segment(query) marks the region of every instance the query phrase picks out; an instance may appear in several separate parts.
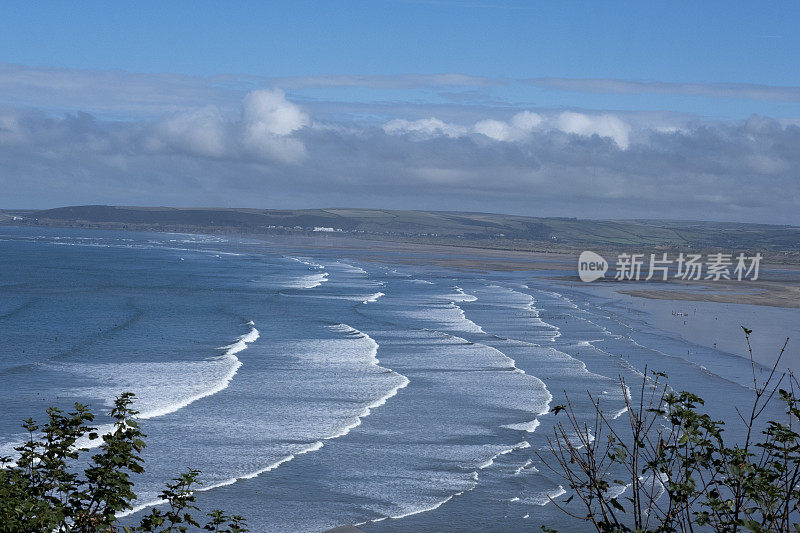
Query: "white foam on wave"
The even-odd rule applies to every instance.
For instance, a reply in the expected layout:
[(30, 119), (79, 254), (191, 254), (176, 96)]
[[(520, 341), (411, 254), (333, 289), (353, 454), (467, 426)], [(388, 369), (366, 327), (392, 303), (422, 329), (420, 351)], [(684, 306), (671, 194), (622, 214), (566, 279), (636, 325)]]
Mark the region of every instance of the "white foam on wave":
[(547, 353), (546, 358), (554, 360), (560, 359), (560, 362), (568, 362), (575, 365), (577, 372), (583, 374), (611, 382), (615, 381), (605, 376), (590, 371), (583, 361), (567, 353), (548, 346), (544, 346), (534, 343), (517, 339), (506, 338), (505, 340), (510, 343), (539, 349)]
[(456, 295), (452, 298), (456, 301), (465, 302), (472, 302), (477, 300), (478, 298), (471, 294), (467, 294), (462, 288), (458, 286), (453, 287), (456, 291)]
[(561, 484), (555, 489), (544, 492), (540, 495), (532, 498), (518, 500), (523, 503), (527, 503), (539, 506), (545, 506), (553, 500), (563, 495), (567, 492), (565, 488)]
[[(523, 311), (525, 319), (535, 328), (538, 330), (538, 334), (545, 340), (553, 342), (562, 335), (559, 327), (549, 323), (542, 319), (540, 315), (540, 309), (536, 306), (537, 302), (535, 298), (530, 294), (513, 289), (509, 287), (496, 284), (492, 284), (485, 287), (505, 296), (502, 302), (491, 304), (487, 304), (497, 306), (510, 308)], [(528, 288), (525, 284), (520, 287)]]
[(536, 306), (537, 302), (535, 298), (531, 295), (510, 289), (508, 289), (515, 293), (528, 297), (529, 299), (525, 306), (525, 310), (529, 312), (533, 316), (529, 318), (534, 321), (535, 325), (553, 330), (548, 340), (553, 341), (562, 336), (562, 334), (559, 327), (549, 323), (543, 320), (540, 315), (540, 309)]
[[(612, 415), (611, 419), (617, 419), (627, 412), (628, 412), (628, 408), (626, 403), (626, 406), (620, 409), (613, 415)], [(627, 385), (623, 385), (624, 387), (624, 393), (627, 401), (631, 401), (631, 393), (630, 389)]]
[[(514, 372), (523, 374), (529, 379), (533, 380), (540, 389), (544, 391), (546, 397), (542, 402), (535, 414), (538, 416), (542, 416), (548, 413), (553, 399), (553, 395), (543, 381), (534, 375), (528, 374), (522, 369), (516, 366), (516, 361), (503, 352), (491, 346), (480, 344), (498, 354), (508, 361)], [(525, 422), (504, 425), (500, 427), (516, 430), (520, 430), (528, 433), (532, 433), (541, 425), (537, 417), (532, 420)]]
[[(532, 381), (536, 384), (537, 388), (544, 392), (546, 396), (543, 400), (538, 398), (539, 402), (538, 409), (533, 411), (537, 416), (546, 415), (549, 411), (553, 396), (547, 386), (540, 378), (528, 373), (516, 366), (516, 361), (505, 353), (495, 347), (480, 343), (474, 343), (474, 345), (489, 351), (496, 356), (499, 360), (503, 362), (502, 366), (509, 368), (515, 373), (524, 375), (528, 379)], [(521, 429), (532, 433), (539, 425), (538, 419), (525, 422), (500, 426), (512, 429)], [(443, 334), (455, 340), (466, 343), (467, 339), (453, 335)]]
[[(274, 470), (283, 464), (295, 459), (297, 456), (321, 449), (323, 445), (322, 441), (317, 441), (299, 450), (287, 455), (265, 467), (249, 473), (234, 477), (218, 482), (196, 488), (193, 492), (205, 492), (217, 488), (231, 485), (241, 480), (251, 479), (263, 474)], [(120, 518), (137, 513), (148, 508), (155, 507), (167, 503), (165, 499), (155, 499), (138, 505), (117, 515)]]
[(287, 288), (294, 288), (309, 289), (317, 287), (328, 281), (329, 273), (325, 272), (323, 273), (319, 273), (303, 276), (289, 281), (284, 284)]
[[(369, 347), (365, 359), (370, 365), (400, 378), (398, 383), (391, 388), (387, 392), (364, 407), (355, 415), (353, 420), (334, 432), (306, 445), (301, 448), (262, 468), (201, 487), (195, 492), (201, 492), (233, 484), (240, 480), (251, 479), (274, 470), (301, 455), (321, 449), (327, 441), (333, 440), (346, 435), (361, 424), (363, 419), (371, 414), (372, 410), (383, 405), (411, 382), (407, 377), (395, 371), (380, 365), (380, 361), (377, 356), (379, 344), (369, 335), (346, 324), (337, 324), (327, 327), (330, 329), (348, 336), (366, 340)], [(165, 503), (161, 500), (154, 500), (138, 506), (122, 515), (123, 516)]]
[[(242, 364), (236, 355), (247, 348), (248, 344), (255, 342), (260, 334), (251, 320), (247, 325), (251, 328), (249, 332), (240, 336), (234, 343), (219, 348), (226, 351), (221, 355), (202, 361), (83, 364), (59, 364), (57, 369), (97, 380), (102, 386), (82, 388), (76, 391), (80, 395), (102, 399), (107, 405), (111, 405), (114, 398), (124, 391), (133, 392), (137, 395), (132, 408), (139, 410), (138, 419), (148, 419), (171, 414), (201, 399), (218, 393), (227, 388)], [(97, 448), (104, 442), (100, 438), (91, 440), (86, 436), (76, 441), (75, 448)], [(98, 426), (96, 432), (102, 436), (115, 430), (111, 423)], [(13, 450), (19, 443), (5, 443), (0, 450)]]
[(513, 452), (517, 450), (529, 448), (530, 447), (530, 443), (526, 441), (523, 441), (519, 443), (501, 451), (495, 454), (483, 463), (478, 466), (478, 469), (481, 470), (485, 469), (493, 465), (495, 460), (502, 456)]
[(443, 329), (468, 333), (481, 334), (486, 334), (482, 327), (471, 320), (467, 318), (462, 308), (452, 301), (449, 304), (424, 307), (418, 309), (398, 312), (399, 315), (410, 318), (434, 323), (435, 327), (430, 329)]
[(537, 473), (540, 471), (534, 466), (532, 466), (532, 459), (527, 459), (525, 463), (514, 470), (514, 475), (519, 475), (524, 472), (528, 472)]
[[(290, 298), (307, 298), (327, 300), (342, 300), (347, 301), (360, 302), (363, 304), (374, 303), (380, 298), (386, 295), (384, 292), (377, 292), (366, 295), (337, 295), (317, 293), (290, 294), (281, 292), (279, 296)], [(309, 289), (314, 287), (305, 287)]]
[(525, 285), (525, 288), (532, 290), (537, 290), (543, 293), (563, 301), (565, 303), (570, 307), (574, 309), (581, 309), (571, 299), (559, 293), (543, 289), (530, 287), (530, 285)]
[(287, 259), (295, 261), (307, 266), (309, 270), (315, 271), (313, 273), (297, 277), (293, 277), (286, 280), (282, 281), (281, 286), (285, 288), (308, 289), (319, 287), (323, 283), (329, 281), (329, 276), (328, 272), (319, 272), (326, 269), (326, 267), (307, 258), (290, 256), (283, 256)]
[(335, 264), (343, 270), (347, 272), (361, 274), (365, 275), (369, 273), (362, 268), (358, 266), (347, 263), (342, 262), (338, 260)]
[[(599, 330), (599, 332), (608, 337), (619, 339), (623, 338), (621, 335), (615, 334), (604, 326), (588, 318), (580, 316), (576, 316), (575, 314), (568, 314), (569, 317), (576, 320), (580, 320), (592, 325)], [(623, 323), (625, 327), (629, 327)], [(587, 313), (591, 315), (591, 313)]]
[(377, 368), (387, 371), (400, 378), (400, 382), (380, 397), (363, 408), (353, 421), (343, 427), (336, 432), (323, 438), (323, 440), (331, 440), (346, 435), (353, 429), (361, 424), (362, 419), (370, 415), (372, 410), (385, 404), (389, 399), (397, 394), (399, 390), (406, 387), (410, 382), (407, 377), (391, 369), (381, 366), (377, 356), (379, 345), (372, 337), (361, 331), (346, 324), (337, 324), (339, 325), (329, 326), (330, 329), (361, 338), (366, 339), (370, 346), (368, 357), (369, 363)]
[[(512, 503), (518, 503), (528, 505), (544, 506), (562, 495), (566, 494), (566, 490), (562, 485), (558, 485), (557, 488), (545, 491), (531, 497), (514, 497), (508, 500)], [(526, 514), (523, 518), (528, 518), (530, 514)]]
[(491, 466), (497, 458), (518, 450), (527, 448), (531, 446), (527, 441), (523, 441), (508, 448), (503, 449), (492, 456), (486, 461), (478, 466), (477, 469), (470, 474), (471, 483), (469, 487), (457, 492), (429, 505), (412, 509), (406, 512), (394, 515), (386, 516), (381, 518), (369, 520), (356, 524), (357, 527), (372, 523), (381, 522), (390, 519), (400, 519), (438, 509), (455, 498), (473, 490), (478, 486), (479, 472)]
[(373, 303), (383, 296), (385, 296), (385, 293), (381, 292), (377, 292), (362, 301), (363, 304)]
[[(202, 361), (187, 361), (136, 363), (122, 363), (66, 365), (66, 369), (86, 377), (93, 377), (105, 383), (112, 381), (111, 385), (81, 389), (78, 393), (101, 398), (108, 404), (122, 391), (133, 391), (137, 397), (133, 406), (139, 413), (136, 418), (147, 419), (163, 416), (173, 413), (199, 400), (216, 394), (227, 388), (242, 364), (236, 355), (258, 339), (260, 335), (254, 323), (249, 321), (250, 331), (242, 335), (233, 343), (220, 348), (225, 353)], [(84, 438), (75, 445), (79, 447), (93, 448), (102, 444), (101, 439), (91, 440)], [(113, 430), (113, 425), (107, 424), (98, 428), (98, 433), (105, 434)]]
[(459, 315), (461, 319), (467, 327), (467, 331), (471, 331), (477, 333), (486, 334), (482, 327), (473, 321), (467, 318), (465, 313), (463, 309), (452, 301), (451, 304), (457, 310)]
[[(470, 474), (471, 484), (468, 488), (461, 490), (433, 503), (419, 505), (404, 512), (366, 521), (355, 526), (385, 521), (391, 519), (398, 519), (435, 510), (441, 507), (455, 498), (475, 489), (478, 485), (480, 472), (491, 467), (499, 457), (531, 447), (528, 441), (524, 440), (515, 444), (507, 446), (497, 450), (497, 446), (492, 449), (493, 454), (475, 465), (475, 470)], [(534, 376), (528, 375), (522, 370), (517, 368), (514, 360), (498, 349), (481, 343), (470, 343), (474, 346), (483, 348), (491, 354), (490, 366), (496, 367), (500, 366), (506, 371), (511, 368), (516, 373), (525, 374), (527, 378), (534, 380), (537, 384), (546, 394), (546, 399), (536, 406), (536, 413), (543, 414), (549, 412), (549, 405), (553, 398), (544, 383)], [(467, 343), (466, 339), (453, 335), (436, 331), (436, 333), (463, 343)], [(538, 420), (523, 423), (532, 432), (538, 424)], [(530, 467), (530, 471), (535, 471), (535, 467), (531, 467), (531, 462), (529, 459), (523, 468)]]
[(310, 267), (318, 269), (323, 269), (326, 267), (323, 265), (312, 261), (308, 258), (299, 257), (291, 256), (283, 256), (289, 259), (295, 261)]
[[(198, 400), (218, 393), (227, 388), (243, 363), (235, 355), (248, 348), (248, 344), (255, 342), (261, 335), (252, 321), (249, 321), (251, 330), (237, 339), (234, 343), (220, 348), (226, 350), (222, 355), (211, 359), (211, 361), (218, 361), (228, 365), (228, 370), (210, 387), (169, 405), (140, 412), (137, 418), (146, 419), (165, 415), (176, 411)], [(185, 362), (179, 362), (175, 364), (185, 370)], [(172, 365), (174, 363), (160, 363)], [(175, 376), (171, 375), (170, 380)]]
[(376, 523), (391, 519), (400, 519), (419, 514), (435, 510), (439, 508), (453, 499), (475, 489), (478, 483), (478, 472), (472, 472), (471, 477), (471, 486), (465, 489), (450, 495), (445, 498), (425, 507), (415, 509), (396, 515), (386, 516), (381, 518), (368, 520), (354, 525), (357, 527), (372, 523)]
[(628, 408), (627, 406), (619, 410), (611, 416), (611, 420), (615, 420), (619, 418), (624, 414), (628, 412)]
[(540, 425), (539, 419), (535, 419), (528, 422), (504, 425), (502, 427), (515, 430), (519, 430), (524, 431), (530, 433), (534, 432)]
[[(658, 500), (663, 495), (665, 491), (664, 483), (668, 482), (668, 476), (662, 472), (657, 475), (649, 474), (645, 476), (638, 476), (638, 480), (642, 488), (641, 491), (654, 496), (654, 500)], [(617, 498), (626, 492), (632, 487), (633, 483), (628, 483), (624, 484), (616, 484), (605, 491), (606, 498)]]

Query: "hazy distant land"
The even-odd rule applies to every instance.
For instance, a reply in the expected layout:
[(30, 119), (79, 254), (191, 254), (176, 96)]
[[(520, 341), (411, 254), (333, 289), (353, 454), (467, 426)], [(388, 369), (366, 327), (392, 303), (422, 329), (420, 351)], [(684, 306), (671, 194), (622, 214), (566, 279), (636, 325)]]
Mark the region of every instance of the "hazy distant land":
[(380, 254), (370, 255), (371, 251), (392, 249), (398, 252), (397, 263), (429, 263), (467, 269), (492, 270), (544, 270), (563, 271), (562, 280), (576, 280), (575, 259), (580, 250), (590, 249), (604, 254), (612, 263), (617, 253), (666, 253), (691, 252), (762, 253), (766, 264), (781, 266), (785, 273), (767, 275), (757, 282), (737, 283), (676, 282), (674, 290), (655, 289), (636, 282), (620, 284), (614, 289), (632, 296), (657, 299), (749, 304), (776, 307), (800, 307), (800, 288), (795, 270), (800, 263), (800, 227), (740, 223), (658, 220), (586, 220), (571, 218), (550, 218), (481, 213), (334, 208), (330, 209), (274, 210), (239, 208), (189, 208), (98, 206), (74, 206), (45, 210), (0, 210), (0, 224), (14, 225), (223, 234), (253, 237), (282, 236), (289, 239), (299, 248), (334, 247), (346, 250), (364, 260), (379, 260)]
[(235, 208), (187, 208), (100, 206), (65, 207), (45, 210), (0, 210), (0, 224), (13, 224), (70, 227), (237, 234), (254, 236), (279, 234), (361, 238), (416, 243), (465, 246), (473, 248), (568, 253), (589, 249), (608, 252), (632, 251), (641, 252), (656, 251), (723, 250), (728, 252), (759, 251), (772, 263), (800, 263), (800, 227), (756, 224), (663, 220), (590, 220), (571, 218), (548, 218), (498, 214), (437, 211), (408, 211), (340, 208), (289, 210)]

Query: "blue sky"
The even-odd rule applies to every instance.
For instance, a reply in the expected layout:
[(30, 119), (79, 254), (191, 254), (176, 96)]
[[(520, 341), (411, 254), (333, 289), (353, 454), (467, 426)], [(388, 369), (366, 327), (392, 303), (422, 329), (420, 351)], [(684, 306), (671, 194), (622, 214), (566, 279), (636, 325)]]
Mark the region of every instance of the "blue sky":
[(676, 1), (630, 2), (434, 1), (373, 0), (361, 1), (296, 0), (289, 2), (262, 1), (240, 2), (177, 1), (171, 2), (27, 2), (4, 6), (0, 47), (7, 62), (32, 65), (209, 75), (228, 73), (285, 76), (320, 74), (392, 74), (457, 72), (494, 77), (561, 77), (633, 79), (685, 82), (742, 82), (772, 85), (800, 85), (800, 70), (790, 67), (797, 61), (800, 6), (795, 2), (684, 2)]
[[(343, 205), (407, 208), (477, 209), (541, 215), (640, 216), (658, 211), (658, 216), (800, 223), (796, 208), (800, 176), (794, 154), (800, 122), (799, 4), (795, 2), (604, 2), (428, 1), (212, 2), (30, 2), (3, 6), (0, 21), (0, 163), (4, 163), (5, 207), (45, 207), (62, 203), (158, 203), (276, 207)], [(464, 150), (483, 154), (484, 174), (459, 162)], [(763, 190), (784, 190), (776, 205), (752, 197), (753, 182)], [(393, 188), (402, 179), (428, 192), (422, 196)], [(342, 194), (342, 187), (372, 185), (375, 191)], [(680, 185), (665, 195), (658, 176)], [(270, 193), (240, 193), (259, 184)], [(686, 190), (697, 190), (686, 208)], [(404, 165), (400, 154), (414, 154)]]

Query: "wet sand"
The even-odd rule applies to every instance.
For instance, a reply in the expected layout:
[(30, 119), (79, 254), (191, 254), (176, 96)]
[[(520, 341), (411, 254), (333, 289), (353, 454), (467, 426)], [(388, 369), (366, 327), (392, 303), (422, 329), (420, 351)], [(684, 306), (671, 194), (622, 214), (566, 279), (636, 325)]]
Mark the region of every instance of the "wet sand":
[[(779, 305), (787, 303), (786, 299), (780, 296), (768, 303), (765, 295), (751, 294), (723, 294), (715, 293), (699, 294), (688, 289), (682, 290), (639, 290), (617, 289), (610, 282), (594, 287), (584, 287), (584, 290), (591, 290), (603, 293), (627, 307), (635, 314), (657, 329), (675, 334), (692, 343), (746, 358), (750, 357), (742, 325), (751, 330), (750, 341), (755, 361), (769, 368), (774, 364), (785, 341), (789, 337), (787, 348), (781, 359), (780, 368), (800, 371), (800, 308), (796, 305)], [(797, 287), (787, 287), (790, 292)]]
[(642, 288), (620, 290), (621, 293), (642, 298), (705, 302), (729, 303), (788, 308), (800, 308), (800, 285), (790, 281), (779, 281), (759, 280), (757, 281), (725, 281), (697, 284), (684, 284), (677, 290), (657, 290)]

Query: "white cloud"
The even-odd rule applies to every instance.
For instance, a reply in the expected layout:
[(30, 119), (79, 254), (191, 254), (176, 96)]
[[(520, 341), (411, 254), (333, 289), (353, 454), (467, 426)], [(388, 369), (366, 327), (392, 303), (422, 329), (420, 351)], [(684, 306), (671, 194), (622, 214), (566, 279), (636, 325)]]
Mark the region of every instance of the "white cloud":
[[(199, 94), (178, 100), (178, 88), (172, 93), (179, 105), (166, 100), (155, 116), (89, 114), (54, 105), (35, 112), (32, 104), (0, 107), (0, 185), (6, 207), (39, 207), (83, 203), (109, 203), (295, 206), (327, 204), (509, 212), (557, 215), (708, 218), (800, 223), (797, 211), (800, 121), (755, 116), (746, 121), (719, 121), (664, 112), (521, 111), (517, 115), (496, 107), (399, 103), (347, 104), (308, 100), (302, 109), (278, 91), (237, 92), (224, 100)], [(382, 130), (375, 127), (374, 117), (386, 116)], [(153, 98), (167, 97), (151, 90)], [(607, 141), (586, 140), (595, 135)], [(0, 68), (0, 94), (4, 91)], [(128, 98), (125, 91), (114, 98)]]
[(421, 139), (427, 139), (444, 136), (452, 138), (462, 137), (470, 133), (476, 133), (501, 142), (518, 142), (529, 140), (532, 133), (554, 130), (588, 137), (594, 135), (610, 138), (623, 150), (629, 148), (631, 126), (616, 116), (610, 114), (592, 115), (568, 111), (547, 118), (528, 109), (514, 115), (507, 121), (490, 118), (478, 121), (470, 128), (448, 123), (434, 117), (412, 121), (404, 119), (394, 119), (382, 125), (384, 132), (391, 135), (403, 135), (410, 134)]
[(306, 155), (305, 146), (301, 141), (287, 136), (310, 124), (309, 117), (296, 105), (287, 100), (282, 90), (275, 90), (260, 90), (249, 93), (244, 100), (242, 118), (242, 140), (247, 151), (259, 157), (278, 160), (288, 163), (296, 163)]
[(544, 120), (542, 116), (527, 110), (525, 110), (513, 116), (510, 123), (516, 128), (525, 131), (530, 131), (539, 126)]
[(566, 133), (587, 136), (597, 135), (601, 137), (611, 138), (623, 150), (629, 148), (631, 127), (616, 116), (608, 114), (596, 115), (591, 115), (568, 111), (546, 118), (536, 113), (526, 110), (515, 115), (508, 121), (489, 119), (478, 121), (473, 128), (474, 132), (498, 141), (507, 142), (516, 142), (528, 139), (533, 131), (557, 130)]
[(309, 117), (296, 105), (286, 99), (281, 90), (257, 90), (246, 95), (242, 104), (241, 118), (236, 120), (226, 120), (219, 108), (211, 105), (196, 109), (168, 114), (156, 122), (143, 142), (147, 149), (158, 152), (178, 151), (209, 158), (236, 158), (249, 157), (259, 160), (276, 160), (287, 163), (296, 163), (306, 155), (305, 144), (292, 135), (310, 123)]
[(466, 128), (448, 123), (435, 118), (427, 118), (414, 121), (402, 119), (395, 119), (390, 121), (383, 125), (384, 132), (390, 135), (397, 135), (412, 134), (424, 138), (430, 138), (438, 136), (445, 136), (453, 138), (465, 135), (467, 132)]
[(226, 126), (219, 110), (214, 106), (207, 106), (193, 111), (170, 114), (157, 123), (154, 134), (149, 140), (149, 146), (156, 149), (167, 147), (182, 149), (198, 155), (210, 157), (222, 157), (227, 151)]
[(475, 124), (473, 131), (499, 141), (517, 141), (524, 140), (527, 136), (544, 122), (542, 115), (526, 110), (513, 116), (509, 122), (490, 119), (480, 121)]
[(525, 110), (513, 116), (509, 122), (493, 119), (480, 120), (470, 127), (449, 123), (434, 117), (410, 121), (405, 119), (394, 119), (383, 124), (383, 131), (390, 135), (405, 135), (409, 134), (418, 139), (427, 139), (443, 136), (453, 138), (463, 137), (471, 133), (477, 133), (498, 141), (522, 141), (545, 120), (541, 116), (530, 111)]
[(569, 111), (565, 111), (556, 117), (552, 122), (555, 128), (566, 133), (588, 136), (596, 135), (613, 139), (620, 148), (624, 150), (629, 147), (629, 143), (630, 126), (617, 117), (609, 114), (597, 115), (590, 115)]
[(505, 122), (492, 119), (486, 119), (476, 123), (473, 129), (475, 132), (481, 134), (498, 141), (507, 141), (512, 140), (512, 131), (510, 126)]
[(281, 136), (288, 135), (309, 124), (309, 117), (297, 106), (287, 100), (284, 93), (280, 89), (270, 90), (251, 91), (244, 99), (243, 112), (243, 119), (248, 137), (256, 141), (265, 136)]

